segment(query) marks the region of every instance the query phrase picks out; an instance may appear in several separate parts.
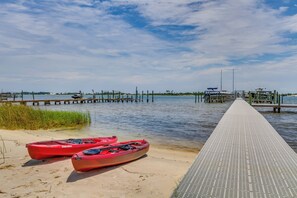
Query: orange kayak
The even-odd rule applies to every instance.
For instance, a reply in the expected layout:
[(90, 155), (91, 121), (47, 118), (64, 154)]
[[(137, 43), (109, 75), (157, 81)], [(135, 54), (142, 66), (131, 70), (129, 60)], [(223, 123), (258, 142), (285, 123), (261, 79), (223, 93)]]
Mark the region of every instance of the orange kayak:
[(56, 140), (46, 141), (36, 142), (30, 143), (26, 145), (29, 154), (32, 159), (36, 159), (37, 160), (48, 158), (56, 156), (71, 156), (76, 153), (85, 150), (89, 148), (100, 146), (107, 145), (117, 142), (117, 137), (115, 136), (111, 136), (113, 137), (104, 137), (88, 138), (76, 139)]
[(102, 146), (93, 148), (77, 153), (72, 156), (72, 163), (75, 170), (84, 172), (93, 169), (109, 166), (120, 164), (135, 160), (141, 157), (147, 153), (149, 149), (149, 143), (145, 140), (130, 140), (132, 141), (121, 142), (109, 145), (110, 146)]

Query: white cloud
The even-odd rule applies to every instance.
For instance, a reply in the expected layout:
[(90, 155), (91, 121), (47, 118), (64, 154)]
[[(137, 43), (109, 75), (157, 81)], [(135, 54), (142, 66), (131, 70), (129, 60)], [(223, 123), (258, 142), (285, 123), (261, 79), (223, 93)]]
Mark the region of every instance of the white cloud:
[[(291, 72), (286, 79), (296, 83), (296, 79), (292, 76), (297, 57), (295, 44), (288, 45), (282, 44), (290, 41), (285, 36), (289, 33), (297, 33), (297, 16), (286, 16), (282, 15), (286, 8), (273, 9), (257, 0), (232, 0), (210, 1), (202, 0), (194, 2), (190, 0), (181, 1), (177, 0), (138, 1), (134, 0), (104, 2), (92, 7), (93, 1), (86, 0), (64, 1), (54, 1), (34, 2), (20, 1), (16, 4), (12, 3), (1, 4), (0, 9), (0, 78), (4, 86), (11, 88), (23, 86), (18, 80), (12, 85), (4, 82), (8, 79), (26, 79), (26, 83), (32, 79), (30, 86), (39, 87), (43, 84), (34, 85), (33, 80), (43, 78), (47, 81), (55, 80), (62, 84), (64, 80), (69, 82), (68, 86), (88, 86), (81, 83), (90, 80), (101, 85), (118, 86), (112, 89), (133, 87), (140, 84), (148, 89), (156, 87), (161, 89), (202, 90), (213, 84), (217, 84), (221, 68), (227, 71), (234, 67), (238, 68), (237, 72), (243, 79), (239, 85), (243, 88), (249, 89), (258, 84), (272, 83), (277, 75), (284, 76), (286, 72)], [(185, 26), (196, 26), (196, 28), (178, 33), (187, 35), (192, 34), (196, 35), (196, 39), (184, 42), (167, 39), (162, 39), (145, 28), (136, 28), (118, 16), (112, 16), (105, 8), (121, 5), (137, 5), (137, 9), (142, 16), (146, 18), (150, 26), (168, 25)], [(267, 54), (291, 54), (286, 58), (259, 61), (257, 56)], [(236, 66), (232, 59), (246, 59), (249, 64), (240, 63)], [(290, 83), (286, 88), (297, 89)]]

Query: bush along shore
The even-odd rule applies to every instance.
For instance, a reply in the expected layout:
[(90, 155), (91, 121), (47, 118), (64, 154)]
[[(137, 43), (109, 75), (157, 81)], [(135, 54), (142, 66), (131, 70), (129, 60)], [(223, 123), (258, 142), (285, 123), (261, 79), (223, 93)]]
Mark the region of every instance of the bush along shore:
[(81, 128), (90, 124), (91, 121), (89, 112), (85, 113), (79, 112), (57, 111), (54, 111), (35, 109), (31, 107), (19, 105), (0, 105), (0, 128), (13, 130), (20, 129), (32, 130), (43, 129), (48, 129), (71, 128)]

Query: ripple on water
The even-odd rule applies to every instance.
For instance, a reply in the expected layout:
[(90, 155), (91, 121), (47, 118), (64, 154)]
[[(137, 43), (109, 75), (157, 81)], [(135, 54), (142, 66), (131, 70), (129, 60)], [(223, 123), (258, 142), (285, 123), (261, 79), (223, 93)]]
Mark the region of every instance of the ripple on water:
[[(90, 128), (84, 130), (91, 135), (118, 135), (119, 137), (142, 138), (148, 139), (153, 143), (186, 148), (196, 148), (200, 149), (212, 132), (222, 116), (232, 103), (215, 104), (199, 103), (194, 104), (194, 97), (187, 96), (181, 97), (163, 97), (157, 96), (154, 103), (105, 103), (65, 105), (53, 105), (40, 108), (64, 110), (79, 111), (85, 112), (89, 110), (92, 121)], [(282, 109), (280, 114), (272, 112), (272, 109), (259, 108), (260, 113), (264, 116), (296, 152), (297, 150), (297, 109)], [(296, 101), (285, 99), (284, 102), (287, 100), (291, 103), (297, 103), (297, 96), (295, 98)]]

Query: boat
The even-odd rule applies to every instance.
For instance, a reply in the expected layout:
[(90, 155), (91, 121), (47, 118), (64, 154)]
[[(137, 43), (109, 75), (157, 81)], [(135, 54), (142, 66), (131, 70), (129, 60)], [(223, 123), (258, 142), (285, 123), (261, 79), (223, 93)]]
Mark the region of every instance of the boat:
[(70, 96), (74, 99), (79, 99), (83, 98), (83, 95), (81, 91), (78, 92), (80, 93), (75, 94), (72, 96)]
[(115, 136), (111, 136), (113, 137), (103, 137), (89, 138), (75, 139), (55, 140), (36, 142), (26, 144), (27, 149), (30, 156), (33, 159), (39, 160), (58, 156), (71, 156), (74, 154), (87, 149), (90, 148), (99, 146), (108, 145), (117, 142), (117, 137)]
[(3, 100), (8, 100), (8, 98), (12, 98), (13, 96), (13, 94), (9, 92), (2, 93), (1, 91), (0, 96), (0, 101)]
[(220, 102), (220, 103), (233, 100), (235, 95), (234, 94), (234, 93), (229, 92), (225, 90), (221, 90), (219, 91), (217, 87), (209, 87), (211, 88), (207, 88), (207, 89), (204, 93), (204, 101), (210, 103), (216, 102)]
[(143, 156), (148, 152), (149, 148), (149, 143), (145, 140), (130, 140), (132, 141), (121, 142), (109, 145), (110, 146), (102, 146), (85, 150), (81, 152), (77, 153), (72, 156), (72, 163), (75, 170), (78, 171), (83, 172), (98, 168), (116, 165), (124, 163), (135, 160)]
[(265, 103), (272, 104), (274, 103), (276, 99), (275, 96), (277, 95), (271, 91), (265, 89), (267, 88), (258, 88), (254, 91), (250, 91), (249, 94), (250, 94), (252, 99), (252, 103)]

